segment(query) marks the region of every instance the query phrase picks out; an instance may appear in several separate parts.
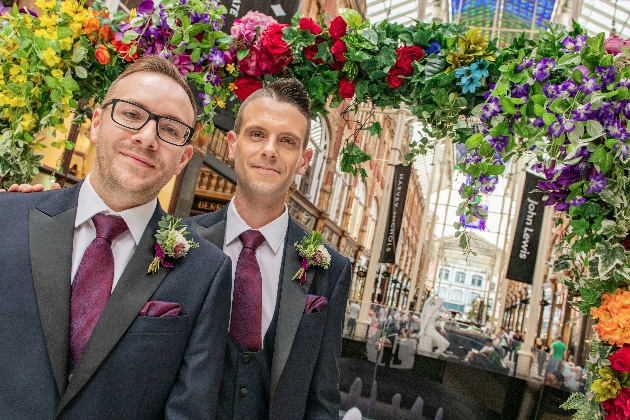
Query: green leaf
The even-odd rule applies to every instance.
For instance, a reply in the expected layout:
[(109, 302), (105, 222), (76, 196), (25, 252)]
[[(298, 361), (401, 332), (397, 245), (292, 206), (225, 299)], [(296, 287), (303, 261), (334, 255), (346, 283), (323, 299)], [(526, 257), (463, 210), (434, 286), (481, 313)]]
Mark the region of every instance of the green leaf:
[(608, 278), (607, 274), (617, 266), (626, 263), (625, 251), (622, 245), (618, 244), (613, 245), (607, 242), (598, 243), (594, 255), (599, 258), (598, 269), (599, 275), (604, 278)]
[(546, 125), (551, 125), (552, 123), (557, 121), (557, 119), (553, 114), (549, 113), (545, 113), (542, 117)]
[(84, 58), (86, 53), (87, 53), (87, 49), (83, 47), (79, 46), (78, 46), (73, 49), (73, 52), (71, 60), (71, 61), (75, 63), (81, 62)]
[(57, 78), (51, 76), (47, 76), (45, 77), (46, 85), (49, 87), (53, 89), (57, 87), (59, 82)]
[(597, 290), (593, 290), (586, 287), (581, 287), (583, 288), (579, 288), (581, 298), (588, 304), (593, 306), (596, 302), (599, 296), (599, 292)]
[(606, 153), (606, 154), (600, 163), (600, 170), (605, 174), (607, 174), (611, 169), (614, 161), (614, 157), (609, 153)]
[(590, 136), (594, 138), (601, 136), (603, 132), (603, 128), (600, 122), (595, 120), (588, 120), (586, 124), (586, 130), (589, 135)]
[(373, 44), (373, 45), (377, 45), (378, 43), (378, 34), (375, 30), (370, 28), (366, 28), (360, 32), (360, 35), (369, 42)]
[(62, 87), (66, 89), (71, 91), (75, 91), (79, 90), (79, 86), (77, 82), (73, 79), (68, 77), (62, 79), (60, 83)]
[(343, 9), (339, 9), (339, 13), (351, 29), (355, 29), (360, 26), (363, 20), (360, 14), (356, 10), (345, 8), (341, 8)]
[(483, 136), (481, 133), (477, 133), (468, 138), (465, 143), (467, 147), (471, 149), (477, 147), (481, 142), (483, 138)]
[(539, 105), (544, 105), (546, 102), (548, 98), (545, 95), (541, 94), (532, 95), (530, 99), (536, 104)]
[(573, 81), (578, 85), (580, 85), (581, 84), (583, 79), (583, 75), (582, 71), (576, 69), (576, 70), (573, 71), (572, 76)]
[(486, 171), (485, 172), (490, 175), (500, 175), (504, 173), (505, 167), (504, 165), (488, 165), (488, 167)]
[(621, 238), (625, 238), (626, 232), (624, 228), (620, 226), (615, 222), (611, 220), (604, 220), (602, 223), (601, 229), (597, 231), (597, 234), (610, 238), (617, 237)]
[(239, 50), (237, 53), (237, 59), (238, 61), (242, 60), (248, 55), (250, 51), (249, 49), (244, 49), (246, 50)]
[(514, 105), (510, 99), (504, 96), (500, 96), (499, 98), (500, 104), (501, 104), (503, 108), (503, 112), (507, 113), (511, 115), (515, 114), (516, 113), (516, 109)]
[(370, 134), (371, 135), (373, 135), (380, 136), (382, 131), (382, 127), (380, 123), (381, 122), (376, 121), (369, 125), (366, 129)]
[(571, 219), (570, 224), (572, 228), (572, 232), (574, 233), (578, 236), (582, 236), (586, 235), (588, 229), (589, 229), (590, 225), (588, 221), (581, 219), (577, 220), (572, 220)]
[(201, 48), (195, 48), (192, 53), (191, 56), (191, 60), (194, 64), (195, 63), (200, 60), (199, 59), (201, 55)]
[(534, 107), (534, 114), (538, 117), (543, 117), (546, 112), (545, 108), (542, 106), (538, 104), (535, 104)]
[(80, 66), (76, 66), (74, 69), (75, 73), (79, 78), (83, 79), (87, 78), (88, 74), (87, 70), (84, 67)]
[(68, 27), (63, 26), (59, 26), (57, 29), (57, 33), (58, 39), (64, 39), (70, 37), (72, 34), (72, 29), (71, 29)]

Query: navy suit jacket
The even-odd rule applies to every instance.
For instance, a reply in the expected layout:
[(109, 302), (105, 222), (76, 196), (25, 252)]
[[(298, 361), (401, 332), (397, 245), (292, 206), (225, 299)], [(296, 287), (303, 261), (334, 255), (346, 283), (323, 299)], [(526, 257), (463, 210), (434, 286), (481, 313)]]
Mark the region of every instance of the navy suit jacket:
[[(99, 319), (81, 359), (68, 377), (72, 248), (79, 185), (68, 189), (37, 194), (0, 194), (0, 417), (14, 420), (89, 419), (212, 419), (214, 415), (226, 342), (230, 308), (231, 266), (229, 258), (213, 245), (194, 234), (188, 237), (200, 243), (170, 269), (162, 267), (154, 275), (146, 274), (154, 255), (155, 232), (164, 213), (158, 206)], [(149, 300), (180, 303), (182, 309), (177, 317), (146, 317), (137, 315)]]
[[(332, 259), (329, 268), (314, 267), (308, 269), (306, 282), (302, 285), (292, 278), (300, 268), (301, 258), (294, 245), (308, 234), (296, 221), (290, 218), (285, 241), (284, 255), (280, 277), (281, 287), (277, 327), (271, 368), (269, 418), (273, 420), (318, 419), (338, 419), (340, 404), (338, 360), (341, 352), (343, 321), (349, 290), (351, 274), (351, 264), (348, 259), (327, 246)], [(219, 211), (187, 219), (193, 230), (222, 249), (224, 242), (227, 207)], [(308, 294), (323, 296), (328, 299), (328, 308), (322, 312), (304, 314)]]

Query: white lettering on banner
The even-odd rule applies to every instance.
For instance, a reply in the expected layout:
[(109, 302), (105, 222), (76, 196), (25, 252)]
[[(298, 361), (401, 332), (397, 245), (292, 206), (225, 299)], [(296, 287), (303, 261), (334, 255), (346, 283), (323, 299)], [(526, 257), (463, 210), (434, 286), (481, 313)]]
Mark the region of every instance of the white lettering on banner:
[[(530, 235), (534, 230), (530, 228), (525, 227), (523, 232), (520, 251), (519, 256), (520, 259), (527, 259), (530, 253), (528, 250), (529, 245)], [(528, 208), (525, 223), (526, 225), (530, 226), (533, 224), (533, 220), (536, 215), (536, 207), (540, 202), (535, 201), (528, 197), (527, 196)]]
[(238, 14), (240, 9), (241, 1), (239, 0), (233, 0), (233, 1), (230, 7), (230, 14), (236, 17), (238, 17)]
[(399, 174), (398, 179), (396, 183), (396, 188), (393, 203), (392, 202), (393, 210), (391, 216), (387, 238), (386, 248), (386, 252), (392, 252), (394, 245), (394, 241), (397, 210), (400, 204), (400, 196), (403, 186), (404, 174)]

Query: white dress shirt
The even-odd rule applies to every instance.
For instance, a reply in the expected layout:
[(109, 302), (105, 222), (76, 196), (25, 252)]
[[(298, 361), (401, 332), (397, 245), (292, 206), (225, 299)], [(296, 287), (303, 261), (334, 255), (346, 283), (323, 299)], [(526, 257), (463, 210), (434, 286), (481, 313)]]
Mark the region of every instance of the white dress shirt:
[[(260, 267), (262, 280), (262, 320), (261, 331), (263, 340), (272, 320), (275, 309), (282, 262), (284, 245), (289, 219), (288, 211), (285, 205), (285, 210), (283, 214), (268, 224), (258, 229), (266, 239), (256, 252), (256, 256)], [(225, 235), (223, 249), (224, 253), (230, 257), (232, 262), (232, 273), (233, 281), (239, 256), (243, 247), (238, 235), (252, 228), (239, 215), (232, 199), (228, 205)]]
[(112, 250), (114, 258), (114, 269), (113, 290), (138, 244), (155, 210), (157, 203), (157, 198), (143, 205), (119, 212), (112, 211), (103, 201), (93, 188), (90, 182), (90, 175), (88, 174), (80, 189), (78, 199), (73, 244), (71, 281), (73, 281), (85, 251), (89, 245), (96, 237), (96, 230), (91, 218), (99, 213), (121, 217), (125, 220), (129, 230), (119, 235), (112, 243)]

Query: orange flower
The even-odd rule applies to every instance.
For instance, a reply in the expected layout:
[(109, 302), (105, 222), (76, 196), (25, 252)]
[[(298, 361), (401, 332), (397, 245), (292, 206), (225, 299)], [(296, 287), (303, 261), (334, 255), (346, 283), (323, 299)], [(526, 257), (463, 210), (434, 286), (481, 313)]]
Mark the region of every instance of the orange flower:
[(630, 343), (630, 292), (618, 289), (612, 294), (606, 293), (603, 297), (601, 307), (591, 309), (591, 315), (600, 321), (594, 327), (601, 340), (605, 341), (612, 345), (620, 347)]
[(98, 38), (100, 40), (102, 40), (107, 42), (112, 40), (115, 36), (111, 29), (109, 25), (104, 25), (99, 29)]
[(128, 62), (133, 61), (138, 58), (139, 53), (138, 52), (135, 43), (126, 44), (119, 40), (115, 39), (111, 41), (119, 55), (123, 59)]
[(95, 17), (90, 17), (87, 21), (84, 26), (84, 32), (88, 38), (92, 42), (96, 42), (98, 38), (99, 33), (100, 23), (99, 19)]
[(103, 45), (99, 45), (95, 52), (95, 56), (97, 60), (100, 64), (105, 65), (109, 63), (110, 59), (110, 55), (108, 49)]

